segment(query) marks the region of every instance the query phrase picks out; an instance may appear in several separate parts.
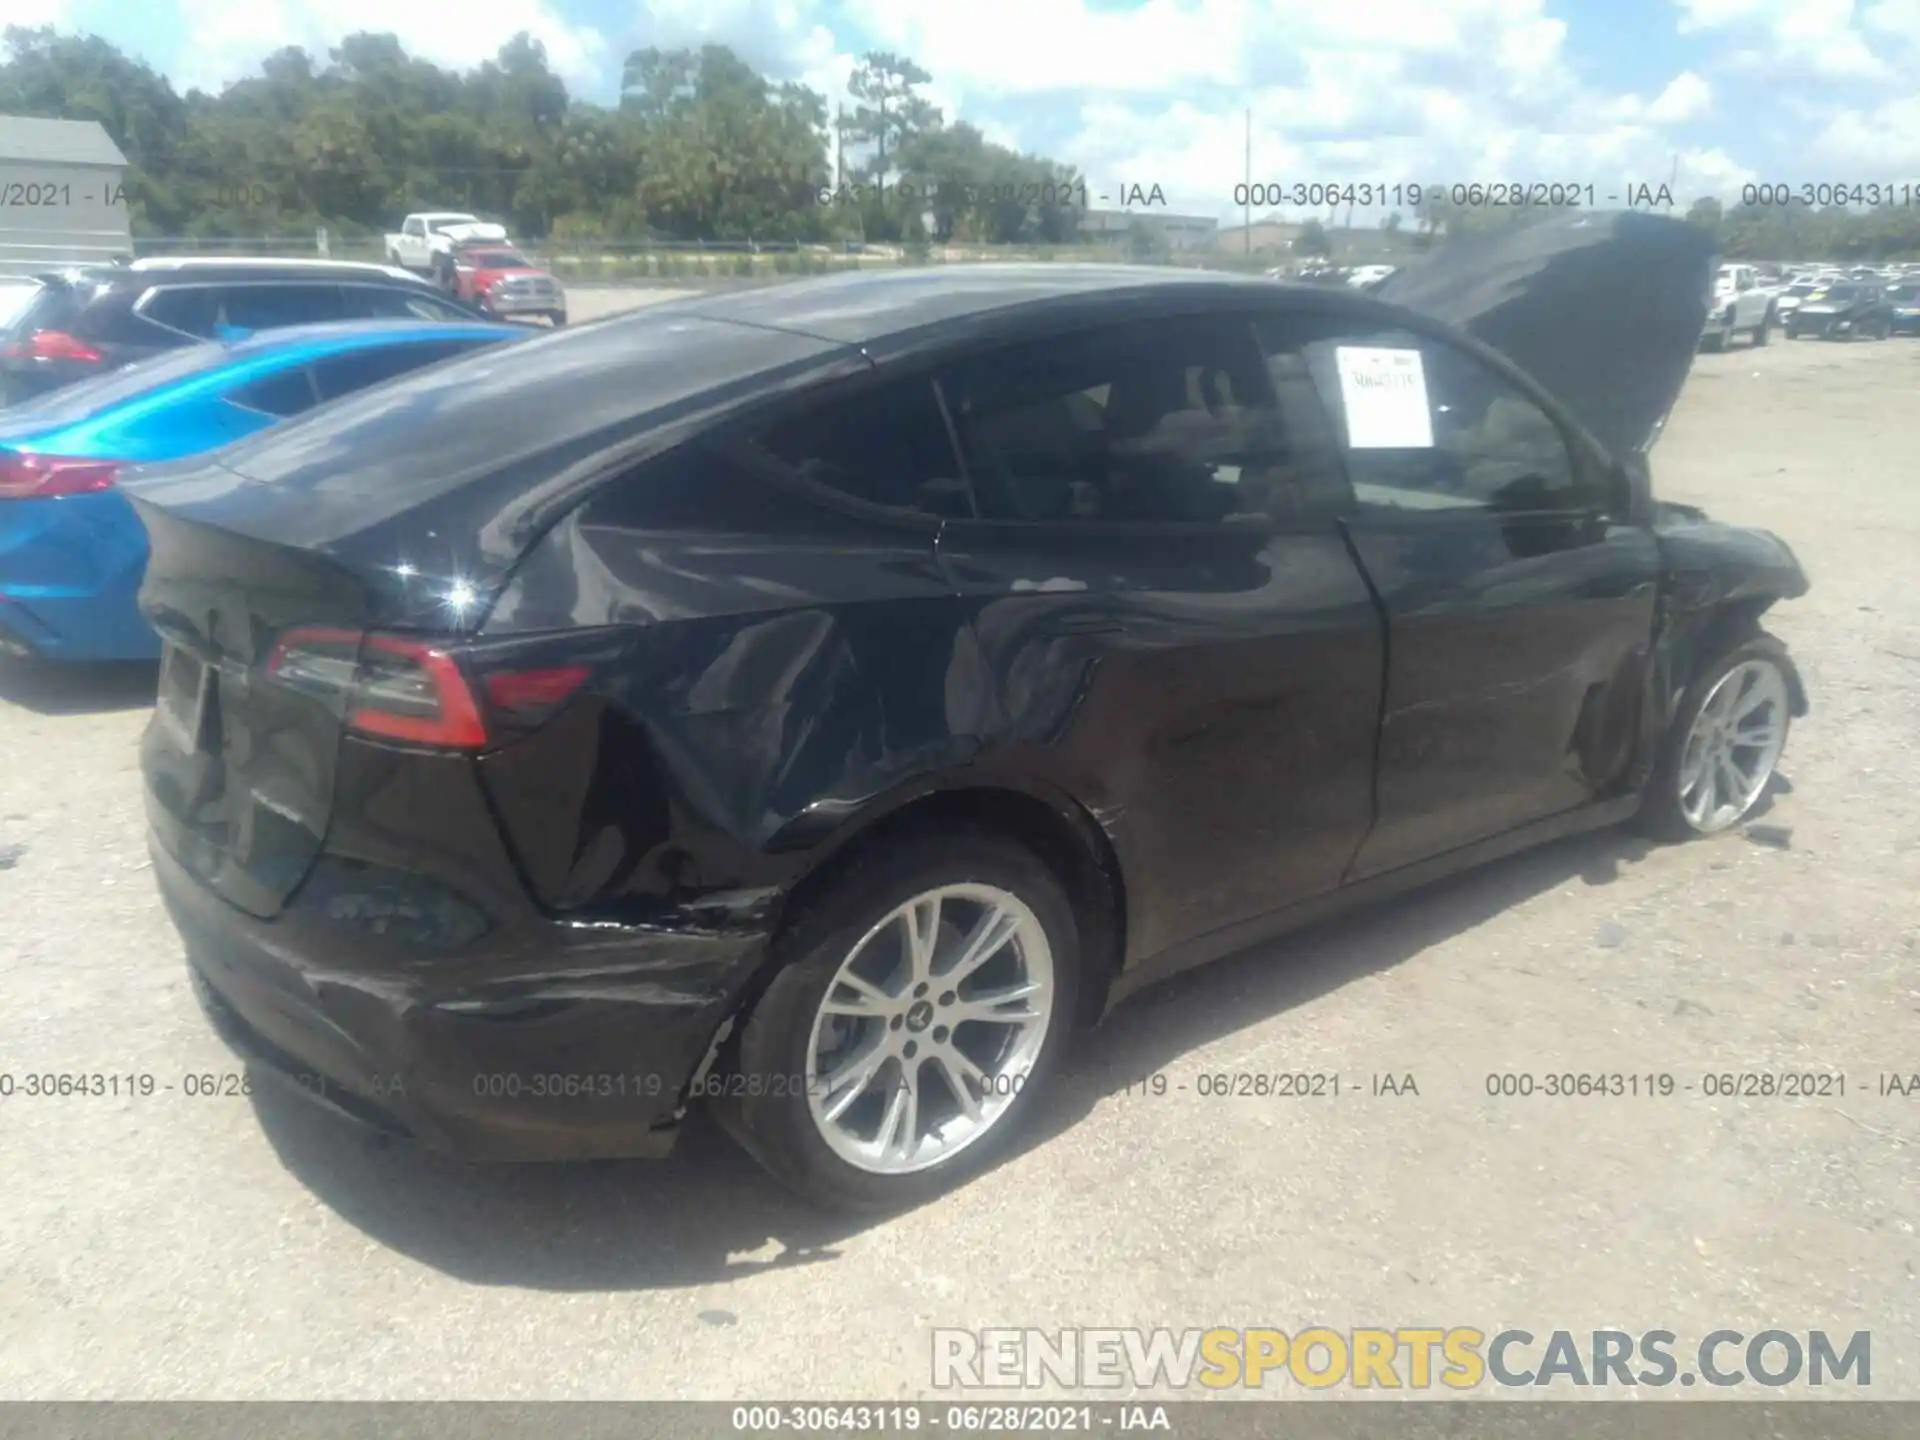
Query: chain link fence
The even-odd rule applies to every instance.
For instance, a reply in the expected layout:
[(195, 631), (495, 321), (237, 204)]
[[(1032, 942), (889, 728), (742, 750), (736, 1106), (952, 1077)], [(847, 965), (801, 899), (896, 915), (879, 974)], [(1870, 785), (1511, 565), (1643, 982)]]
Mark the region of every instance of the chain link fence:
[[(855, 271), (970, 263), (1144, 263), (1260, 274), (1272, 268), (1274, 257), (1248, 257), (1202, 250), (1180, 251), (1149, 258), (1132, 253), (1120, 242), (1053, 246), (990, 246), (841, 243), (836, 245), (773, 241), (672, 241), (620, 240), (514, 242), (513, 248), (566, 283), (627, 284), (772, 283), (791, 278)], [(135, 256), (206, 256), (313, 258), (388, 263), (384, 239), (376, 236), (345, 237), (320, 230), (307, 233), (237, 237), (135, 237)]]

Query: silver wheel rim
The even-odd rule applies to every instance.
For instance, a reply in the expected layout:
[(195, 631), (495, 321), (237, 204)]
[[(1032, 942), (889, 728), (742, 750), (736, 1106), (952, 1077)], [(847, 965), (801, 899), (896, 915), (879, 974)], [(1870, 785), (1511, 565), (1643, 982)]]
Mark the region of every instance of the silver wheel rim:
[(1756, 803), (1772, 776), (1784, 746), (1788, 721), (1788, 692), (1784, 676), (1776, 664), (1759, 659), (1745, 661), (1725, 674), (1714, 686), (1692, 722), (1677, 779), (1681, 812), (1694, 831), (1708, 835), (1735, 825)]
[(1053, 956), (1044, 930), (1032, 909), (1015, 895), (996, 886), (969, 882), (929, 889), (897, 907), (868, 931), (843, 961), (825, 992), (808, 1038), (806, 1081), (810, 1118), (836, 1156), (869, 1174), (903, 1175), (939, 1166), (992, 1131), (1018, 1098), (1046, 1040), (1055, 994)]

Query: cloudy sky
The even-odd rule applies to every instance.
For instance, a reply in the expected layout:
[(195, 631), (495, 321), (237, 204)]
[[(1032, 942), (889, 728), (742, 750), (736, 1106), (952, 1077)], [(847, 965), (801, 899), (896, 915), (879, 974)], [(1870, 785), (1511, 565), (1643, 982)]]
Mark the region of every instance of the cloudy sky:
[(623, 57), (634, 48), (724, 41), (771, 77), (803, 80), (837, 98), (854, 55), (873, 47), (899, 50), (932, 71), (931, 99), (995, 139), (1081, 166), (1094, 188), (1159, 184), (1176, 209), (1225, 214), (1245, 168), (1245, 112), (1253, 111), (1253, 178), (1286, 182), (1555, 180), (1606, 187), (1665, 182), (1678, 166), (1678, 198), (1714, 193), (1735, 200), (1743, 182), (1920, 181), (1920, 0), (1295, 0), (450, 0), (0, 0), (4, 23), (48, 23), (100, 33), (167, 73), (179, 87), (212, 87), (245, 74), (275, 47), (300, 43), (316, 53), (354, 29), (395, 30), (411, 51), (451, 66), (473, 65), (522, 28), (533, 32), (580, 96), (611, 102)]

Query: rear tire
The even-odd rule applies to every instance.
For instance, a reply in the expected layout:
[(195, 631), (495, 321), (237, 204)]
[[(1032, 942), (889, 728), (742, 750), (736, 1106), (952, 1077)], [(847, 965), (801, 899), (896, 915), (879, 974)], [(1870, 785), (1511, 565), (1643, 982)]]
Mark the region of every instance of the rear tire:
[(1753, 333), (1753, 345), (1758, 346), (1764, 346), (1769, 344), (1771, 331), (1774, 321), (1773, 313), (1770, 309), (1764, 316), (1760, 324)]
[[(1058, 1065), (1078, 1008), (1080, 928), (1066, 891), (1051, 869), (1025, 847), (987, 829), (947, 829), (905, 836), (861, 855), (784, 926), (775, 943), (780, 969), (746, 1021), (731, 1055), (722, 1056), (713, 1110), (725, 1129), (776, 1178), (815, 1204), (838, 1210), (888, 1210), (923, 1202), (980, 1172), (1006, 1146)], [(966, 945), (998, 914), (1008, 937), (991, 946), (977, 976), (950, 978)], [(917, 964), (909, 926), (933, 921)], [(970, 1003), (1013, 1016), (1007, 1023), (962, 1014)], [(970, 1105), (953, 1087), (967, 1064), (986, 1084), (959, 1079)], [(989, 1000), (1027, 984), (1031, 994)], [(871, 1080), (836, 1079), (865, 1070)]]
[[(1765, 632), (1756, 632), (1703, 666), (1684, 694), (1644, 794), (1640, 820), (1645, 831), (1660, 839), (1677, 842), (1729, 833), (1746, 820), (1767, 793), (1790, 734), (1792, 701), (1791, 671), (1783, 643)], [(1701, 720), (1710, 703), (1716, 712)], [(1706, 784), (1714, 786), (1714, 794), (1702, 793)]]

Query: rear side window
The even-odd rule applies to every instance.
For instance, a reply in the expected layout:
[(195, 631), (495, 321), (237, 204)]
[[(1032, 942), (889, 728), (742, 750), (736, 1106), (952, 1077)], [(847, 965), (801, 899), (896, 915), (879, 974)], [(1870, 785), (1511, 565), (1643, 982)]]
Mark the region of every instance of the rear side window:
[(280, 372), (252, 383), (230, 396), (231, 402), (244, 408), (283, 418), (301, 413), (318, 403), (313, 374), (307, 367), (301, 366)]
[(1302, 510), (1303, 476), (1318, 467), (1321, 479), (1338, 479), (1337, 457), (1312, 452), (1312, 407), (1291, 435), (1276, 401), (1268, 364), (1244, 319), (1196, 316), (1114, 326), (997, 351), (959, 368), (941, 381), (960, 429), (983, 517), (1067, 524), (1095, 522), (1188, 523), (1283, 517)]
[(322, 399), (331, 400), (412, 372), (425, 366), (474, 349), (473, 342), (437, 342), (428, 344), (394, 345), (335, 356), (316, 362), (313, 369)]
[(139, 313), (149, 321), (186, 335), (204, 339), (213, 339), (219, 309), (218, 292), (210, 288), (164, 288), (151, 291), (138, 306)]
[(927, 380), (896, 383), (817, 406), (798, 416), (777, 424), (758, 437), (757, 446), (810, 480), (869, 503), (946, 517), (970, 516), (971, 505), (936, 393)]
[(344, 304), (338, 287), (330, 284), (258, 284), (236, 286), (219, 292), (221, 311), (215, 323), (252, 331), (337, 321), (345, 319)]
[(344, 286), (348, 318), (413, 318), (434, 321), (472, 321), (475, 317), (472, 313), (427, 292), (398, 287)]

